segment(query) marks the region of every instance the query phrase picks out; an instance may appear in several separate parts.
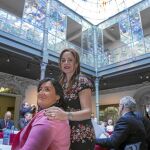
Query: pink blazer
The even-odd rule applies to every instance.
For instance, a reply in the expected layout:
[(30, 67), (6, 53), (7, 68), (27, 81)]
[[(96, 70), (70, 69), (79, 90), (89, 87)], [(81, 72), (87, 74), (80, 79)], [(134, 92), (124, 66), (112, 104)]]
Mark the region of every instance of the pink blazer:
[(19, 136), (18, 140), (14, 141), (16, 147), (12, 146), (12, 150), (69, 150), (70, 144), (70, 130), (69, 123), (68, 121), (52, 120), (48, 120), (46, 116), (44, 116), (44, 111), (40, 111), (40, 112), (36, 114), (29, 124), (22, 130)]

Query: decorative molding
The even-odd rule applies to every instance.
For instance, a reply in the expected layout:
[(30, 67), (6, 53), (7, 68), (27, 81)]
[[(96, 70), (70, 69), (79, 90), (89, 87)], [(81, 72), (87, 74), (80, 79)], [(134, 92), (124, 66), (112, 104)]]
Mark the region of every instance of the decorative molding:
[(12, 89), (14, 95), (15, 94), (23, 96), (21, 97), (24, 98), (25, 96), (25, 92), (26, 88), (30, 85), (34, 85), (37, 86), (38, 81), (25, 78), (9, 74), (1, 72), (0, 73), (0, 87), (4, 87), (7, 88), (5, 87)]

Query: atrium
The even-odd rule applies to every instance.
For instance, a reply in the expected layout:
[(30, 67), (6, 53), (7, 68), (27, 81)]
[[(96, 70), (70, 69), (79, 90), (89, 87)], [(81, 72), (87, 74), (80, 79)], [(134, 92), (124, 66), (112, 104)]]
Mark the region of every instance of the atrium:
[(104, 21), (120, 12), (126, 10), (130, 7), (136, 4), (142, 0), (59, 0), (60, 2), (68, 7), (77, 13), (82, 17), (90, 22), (94, 25), (96, 25)]
[(35, 97), (37, 82), (45, 77), (53, 77), (58, 79), (59, 75), (58, 58), (61, 51), (66, 48), (73, 48), (80, 54), (81, 68), (82, 73), (87, 75), (92, 81), (95, 87), (92, 99), (92, 111), (97, 117), (102, 119), (112, 114), (111, 118), (116, 116), (118, 108), (119, 97), (126, 95), (130, 95), (136, 98), (138, 103), (138, 109), (143, 112), (145, 111), (145, 107), (150, 105), (150, 20), (150, 0), (14, 0), (8, 1), (4, 0), (0, 0), (0, 90), (0, 98), (11, 96), (15, 101), (12, 107), (16, 118), (18, 117), (18, 110), (22, 101), (27, 100), (31, 103), (35, 103), (36, 99)]

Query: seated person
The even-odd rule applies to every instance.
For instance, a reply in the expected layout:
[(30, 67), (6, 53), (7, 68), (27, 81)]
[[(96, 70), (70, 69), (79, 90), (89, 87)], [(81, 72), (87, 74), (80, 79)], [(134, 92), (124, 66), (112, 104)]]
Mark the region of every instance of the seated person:
[[(12, 145), (12, 150), (69, 150), (70, 144), (70, 129), (68, 120), (55, 120), (57, 119), (52, 120), (48, 120), (46, 115), (44, 115), (45, 111), (44, 109), (48, 108), (52, 106), (56, 106), (62, 108), (64, 103), (63, 96), (63, 90), (61, 86), (58, 81), (55, 80), (50, 78), (44, 78), (46, 79), (40, 81), (38, 88), (37, 103), (39, 108), (39, 112), (35, 115), (25, 128), (16, 135)], [(55, 118), (55, 114), (53, 114), (54, 119)]]
[(1, 132), (4, 128), (11, 129), (14, 125), (14, 121), (11, 119), (12, 115), (10, 111), (7, 111), (4, 116), (4, 119), (0, 119), (0, 130)]
[(106, 127), (106, 132), (111, 135), (113, 131), (114, 130), (113, 121), (112, 119), (108, 119)]
[(24, 118), (20, 118), (19, 120), (18, 127), (19, 125), (19, 129), (23, 129), (31, 120), (33, 115), (31, 114), (33, 113), (28, 112), (26, 114), (25, 112)]
[(107, 138), (97, 138), (96, 140), (96, 144), (100, 145), (100, 146), (108, 148), (112, 148), (116, 150), (126, 150), (133, 149), (136, 147), (137, 150), (146, 150), (145, 146), (146, 134), (144, 126), (141, 120), (137, 119), (137, 118), (134, 113), (136, 106), (136, 102), (134, 98), (129, 96), (126, 96), (120, 99), (119, 108), (119, 113), (120, 117), (116, 123), (114, 129), (111, 136)]

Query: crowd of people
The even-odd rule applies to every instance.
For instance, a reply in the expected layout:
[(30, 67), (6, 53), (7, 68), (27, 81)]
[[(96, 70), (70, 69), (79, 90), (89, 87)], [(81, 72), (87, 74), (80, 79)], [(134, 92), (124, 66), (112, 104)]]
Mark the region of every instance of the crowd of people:
[[(12, 146), (12, 150), (100, 150), (104, 149), (111, 150), (133, 150), (136, 146), (136, 150), (149, 150), (150, 137), (150, 120), (144, 117), (140, 112), (136, 112), (136, 102), (134, 98), (129, 96), (126, 96), (120, 99), (119, 106), (119, 119), (114, 123), (110, 117), (105, 124), (104, 121), (100, 126), (93, 117), (91, 119), (92, 105), (92, 93), (93, 87), (92, 83), (90, 79), (84, 75), (80, 73), (80, 59), (78, 54), (76, 50), (72, 49), (66, 49), (61, 52), (59, 60), (59, 65), (61, 73), (59, 81), (52, 78), (46, 78), (40, 81), (38, 85), (37, 92), (37, 107), (26, 102), (23, 103), (20, 110), (20, 118), (18, 122), (19, 130), (21, 130), (15, 137)], [(5, 118), (0, 120), (0, 129), (9, 128), (14, 125), (14, 121), (11, 118), (11, 112), (7, 111), (4, 117)]]
[(20, 109), (19, 114), (19, 120), (17, 121), (18, 123), (16, 126), (13, 119), (13, 115), (11, 111), (6, 111), (3, 118), (0, 119), (0, 129), (1, 133), (4, 129), (8, 128), (6, 129), (12, 129), (13, 127), (13, 130), (20, 130), (24, 128), (31, 120), (36, 113), (37, 112), (36, 105), (32, 104), (30, 104), (27, 102), (23, 102)]

